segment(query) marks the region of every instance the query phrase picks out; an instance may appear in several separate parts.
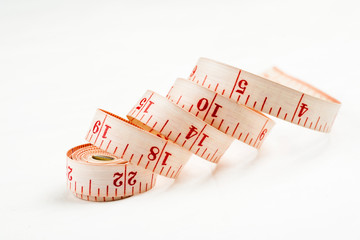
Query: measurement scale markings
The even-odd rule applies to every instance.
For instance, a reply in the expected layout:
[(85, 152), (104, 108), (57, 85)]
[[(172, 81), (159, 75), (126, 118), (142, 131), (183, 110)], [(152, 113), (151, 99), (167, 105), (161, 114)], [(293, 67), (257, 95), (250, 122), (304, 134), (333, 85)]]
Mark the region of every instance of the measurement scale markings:
[(127, 171), (126, 173), (127, 169), (127, 165), (125, 165), (124, 176), (124, 196), (126, 196), (126, 184), (127, 186), (126, 182), (127, 184), (126, 177)]
[(195, 143), (198, 139), (206, 127), (208, 125), (205, 124), (204, 126), (197, 136), (195, 140), (189, 149), (190, 150), (191, 150)]
[(240, 93), (239, 95), (236, 102), (238, 103), (240, 99), (241, 95)]
[(90, 178), (89, 183), (89, 195), (91, 195), (91, 182), (92, 182)]
[(188, 112), (190, 112), (193, 106), (193, 104), (192, 104), (189, 109)]
[(181, 134), (182, 133), (179, 133), (174, 142), (175, 144), (179, 138)]
[(157, 124), (157, 123), (156, 121), (149, 132), (152, 132)]
[(202, 154), (201, 157), (203, 157), (203, 156), (207, 150), (207, 147)]
[(181, 165), (178, 169), (175, 175), (175, 177), (177, 177), (183, 165)]
[(173, 86), (172, 86), (169, 91), (167, 95), (165, 96), (170, 97), (170, 94), (173, 88)]
[(160, 160), (165, 148), (166, 148), (168, 142), (167, 140), (163, 148), (162, 149), (158, 159), (153, 169), (153, 172), (155, 170), (158, 164), (158, 163)]
[(233, 137), (240, 123), (238, 122), (231, 136)]
[(204, 122), (206, 118), (215, 100), (217, 96), (217, 93), (216, 93), (210, 104), (206, 113), (203, 119)]
[[(154, 115), (151, 115), (145, 124), (146, 125), (147, 125), (149, 121), (150, 121), (153, 116)], [(140, 120), (141, 122), (141, 119)]]
[(171, 165), (166, 174), (167, 177), (171, 168)]
[(180, 96), (176, 103), (177, 104), (179, 104), (180, 100), (181, 100), (182, 96)]
[(164, 124), (159, 132), (160, 134), (162, 132), (169, 121), (170, 120), (166, 120), (165, 124)]
[(148, 161), (145, 167), (145, 169), (147, 169), (150, 162), (151, 161)]
[(217, 152), (218, 152), (218, 149), (216, 149), (216, 150), (210, 159), (211, 162), (212, 160)]
[(265, 97), (264, 101), (261, 108), (261, 111), (263, 111), (263, 109), (267, 100), (267, 97)]
[(205, 77), (203, 81), (202, 85), (203, 87), (207, 78), (207, 75), (205, 75)]
[(123, 152), (121, 158), (123, 158), (127, 149), (129, 145), (128, 143), (125, 147)]
[(114, 154), (115, 154), (118, 148), (119, 147), (116, 147), (113, 153)]
[(249, 134), (248, 132), (244, 140), (245, 143), (247, 138), (249, 135)]
[(223, 118), (218, 127), (218, 131), (220, 129), (222, 124), (224, 121), (224, 120)]
[(170, 131), (168, 135), (167, 134), (166, 139), (169, 139), (169, 137), (172, 133), (172, 131)]
[(246, 106), (250, 97), (250, 95), (248, 95), (246, 101), (245, 100), (245, 104)]
[(319, 116), (315, 126), (314, 129), (315, 130), (317, 126), (320, 119), (320, 116)]
[(231, 92), (229, 98), (231, 98), (236, 86), (237, 86), (238, 80), (241, 73), (241, 71), (240, 69), (236, 79), (235, 83)]
[(106, 151), (107, 151), (112, 141), (113, 140), (110, 140), (105, 150)]
[(291, 120), (291, 124), (293, 122), (294, 118), (300, 104), (302, 99), (303, 99), (304, 94), (302, 94), (296, 108), (294, 112), (293, 116)]

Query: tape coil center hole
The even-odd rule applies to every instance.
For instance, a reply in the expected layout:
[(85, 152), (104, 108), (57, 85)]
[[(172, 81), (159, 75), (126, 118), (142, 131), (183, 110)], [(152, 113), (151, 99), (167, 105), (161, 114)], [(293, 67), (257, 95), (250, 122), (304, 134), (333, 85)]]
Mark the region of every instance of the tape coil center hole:
[(93, 155), (92, 158), (96, 160), (103, 161), (109, 161), (114, 160), (114, 158), (109, 156), (101, 155)]

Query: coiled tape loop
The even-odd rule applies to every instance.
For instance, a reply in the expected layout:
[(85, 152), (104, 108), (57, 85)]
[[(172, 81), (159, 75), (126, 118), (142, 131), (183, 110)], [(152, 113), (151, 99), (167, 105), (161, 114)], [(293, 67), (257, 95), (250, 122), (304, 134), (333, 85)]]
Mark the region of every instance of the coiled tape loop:
[(180, 172), (182, 168), (191, 156), (190, 152), (165, 139), (150, 133), (109, 112), (99, 109), (98, 108), (95, 115), (89, 131), (86, 137), (87, 141), (105, 151), (110, 153), (135, 165), (140, 166), (155, 173), (171, 178), (175, 178)]
[[(70, 149), (67, 153), (67, 184), (69, 189), (79, 198), (91, 201), (109, 201), (116, 200), (135, 195), (149, 190), (155, 185), (156, 179), (156, 174), (118, 158), (114, 155), (108, 153), (90, 144), (85, 144)], [(107, 160), (95, 160), (99, 157)]]
[(157, 134), (160, 134), (182, 147), (211, 162), (217, 163), (226, 150), (230, 145), (232, 143), (233, 139), (179, 107), (165, 98), (151, 91), (147, 91), (136, 105), (132, 109), (127, 116), (131, 122)]
[(271, 79), (278, 80), (281, 84), (234, 67), (205, 58), (200, 58), (197, 64), (190, 75), (189, 80), (208, 88), (224, 96), (249, 107), (295, 124), (311, 129), (323, 132), (329, 132), (340, 107), (340, 102), (310, 85), (289, 76), (276, 69), (264, 74)]
[(212, 126), (220, 130), (226, 134), (239, 140), (249, 145), (258, 149), (268, 134), (275, 123), (269, 118), (259, 112), (237, 103), (216, 93), (194, 83), (184, 79), (177, 79), (167, 95), (167, 98), (172, 102), (191, 113)]

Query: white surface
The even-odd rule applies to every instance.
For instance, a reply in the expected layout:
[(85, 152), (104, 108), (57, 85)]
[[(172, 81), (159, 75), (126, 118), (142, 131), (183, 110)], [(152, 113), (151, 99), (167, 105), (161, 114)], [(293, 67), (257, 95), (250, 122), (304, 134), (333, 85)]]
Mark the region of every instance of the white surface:
[[(358, 1), (226, 1), (180, 2), (160, 1), (127, 3), (120, 1), (2, 1), (0, 3), (0, 102), (1, 106), (0, 129), (1, 140), (0, 211), (1, 216), (0, 239), (181, 239), (185, 238), (224, 239), (360, 239), (359, 149), (358, 140), (360, 115), (357, 102), (360, 86), (359, 60), (360, 22)], [(274, 64), (291, 74), (317, 86), (342, 101), (343, 105), (330, 135), (314, 132), (279, 120), (259, 154), (239, 142), (234, 144), (217, 167), (194, 156), (175, 182), (162, 178), (154, 190), (142, 195), (121, 201), (102, 203), (85, 202), (73, 197), (65, 187), (65, 152), (73, 146), (84, 143), (85, 134), (96, 108), (100, 107), (124, 116), (142, 94), (149, 88), (165, 95), (176, 77), (188, 77), (199, 56), (209, 57), (256, 73)]]

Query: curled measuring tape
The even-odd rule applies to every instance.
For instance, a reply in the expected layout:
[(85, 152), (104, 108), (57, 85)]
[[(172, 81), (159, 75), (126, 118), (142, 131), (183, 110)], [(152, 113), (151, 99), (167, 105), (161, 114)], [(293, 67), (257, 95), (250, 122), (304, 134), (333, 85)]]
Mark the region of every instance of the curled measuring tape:
[(147, 91), (136, 105), (132, 109), (127, 116), (131, 122), (141, 127), (157, 134), (160, 134), (164, 136), (180, 146), (211, 162), (217, 163), (221, 157), (233, 141), (233, 138), (225, 134), (174, 104), (167, 99), (151, 91)]
[(155, 185), (156, 179), (156, 174), (125, 161), (90, 144), (85, 144), (70, 149), (67, 153), (67, 184), (69, 189), (79, 198), (92, 201), (109, 201), (116, 200), (135, 195), (149, 190)]
[(98, 109), (95, 115), (89, 131), (86, 137), (86, 140), (95, 146), (135, 165), (140, 166), (155, 173), (171, 178), (174, 178), (178, 176), (182, 168), (191, 156), (190, 152), (167, 140), (146, 131), (111, 113), (100, 109)]
[(341, 104), (339, 101), (311, 86), (274, 69), (264, 75), (280, 82), (281, 84), (234, 67), (205, 58), (200, 58), (197, 64), (190, 75), (189, 80), (208, 88), (223, 96), (234, 100), (249, 107), (307, 128), (323, 132), (328, 132), (330, 131)]
[(177, 79), (167, 95), (168, 99), (212, 126), (220, 130), (226, 134), (258, 149), (269, 132), (275, 123), (269, 118), (259, 112), (237, 103), (216, 93), (194, 83), (184, 79)]

